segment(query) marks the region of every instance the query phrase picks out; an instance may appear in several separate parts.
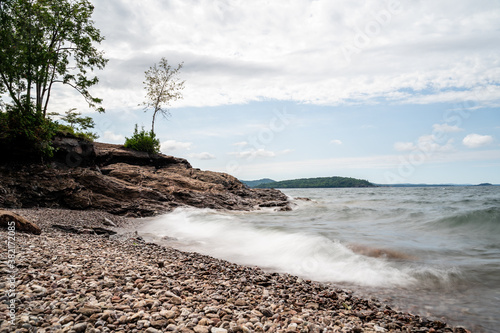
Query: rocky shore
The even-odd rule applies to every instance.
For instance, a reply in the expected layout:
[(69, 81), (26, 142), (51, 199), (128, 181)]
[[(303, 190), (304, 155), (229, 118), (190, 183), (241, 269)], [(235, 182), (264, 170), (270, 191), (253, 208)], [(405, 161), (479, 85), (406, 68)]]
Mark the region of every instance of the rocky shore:
[[(328, 285), (306, 280), (291, 275), (266, 272), (258, 268), (241, 266), (195, 253), (188, 253), (145, 242), (132, 231), (137, 221), (99, 211), (75, 211), (60, 209), (22, 209), (13, 211), (38, 225), (42, 231), (40, 235), (15, 232), (15, 273), (7, 265), (7, 241), (1, 241), (0, 284), (0, 332), (185, 332), (208, 333), (255, 332), (468, 332), (460, 327), (451, 328), (444, 323), (397, 311), (375, 299), (360, 299), (347, 292)], [(9, 303), (11, 299), (8, 280), (14, 274), (15, 284), (15, 319), (10, 316)], [(114, 228), (131, 231), (114, 235), (97, 235), (92, 228)], [(80, 233), (69, 232), (52, 225), (75, 227)], [(9, 231), (0, 228), (2, 240), (7, 239)]]
[(113, 214), (137, 217), (150, 216), (165, 212), (181, 206), (204, 208), (238, 210), (250, 210), (261, 207), (274, 207), (285, 210), (289, 209), (286, 195), (275, 189), (251, 189), (229, 174), (202, 170), (192, 167), (187, 160), (161, 154), (153, 155), (128, 149), (119, 145), (86, 142), (73, 137), (56, 137), (53, 144), (57, 150), (53, 158), (43, 162), (30, 160), (31, 155), (11, 156), (7, 159), (0, 151), (0, 208), (27, 208), (38, 207), (103, 210)]

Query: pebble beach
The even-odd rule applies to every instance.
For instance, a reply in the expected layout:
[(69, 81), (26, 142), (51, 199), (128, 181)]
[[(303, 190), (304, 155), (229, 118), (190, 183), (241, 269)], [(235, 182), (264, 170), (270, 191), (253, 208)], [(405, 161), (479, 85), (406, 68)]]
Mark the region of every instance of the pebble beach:
[[(99, 211), (77, 211), (57, 209), (17, 209), (12, 211), (37, 224), (42, 230), (41, 236), (15, 232), (16, 270), (12, 271), (7, 262), (7, 229), (1, 229), (2, 243), (0, 270), (0, 332), (188, 332), (205, 333), (250, 332), (470, 332), (463, 327), (452, 327), (441, 321), (429, 319), (396, 310), (376, 299), (364, 299), (354, 296), (352, 292), (330, 285), (307, 280), (291, 275), (265, 271), (257, 267), (246, 267), (200, 254), (184, 252), (145, 241), (134, 233), (134, 228), (141, 220), (124, 218)], [(99, 227), (117, 231), (116, 235), (96, 235), (90, 227)], [(75, 233), (54, 228), (55, 224), (76, 227), (80, 232)], [(9, 308), (15, 291), (15, 311)], [(12, 276), (15, 281), (14, 291), (10, 283)]]

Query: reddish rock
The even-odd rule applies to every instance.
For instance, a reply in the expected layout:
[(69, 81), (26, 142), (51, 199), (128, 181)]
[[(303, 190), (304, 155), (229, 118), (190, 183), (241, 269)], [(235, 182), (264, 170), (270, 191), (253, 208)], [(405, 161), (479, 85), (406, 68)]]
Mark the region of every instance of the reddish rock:
[(0, 207), (24, 208), (35, 207), (55, 207), (75, 209), (93, 209), (104, 210), (114, 214), (130, 216), (150, 216), (171, 210), (179, 206), (190, 206), (204, 208), (238, 210), (249, 210), (260, 207), (276, 207), (280, 209), (288, 209), (287, 197), (276, 189), (250, 189), (230, 174), (200, 170), (193, 167), (184, 159), (161, 154), (153, 155), (128, 149), (118, 145), (97, 143), (78, 145), (76, 139), (67, 138), (59, 142), (58, 158), (49, 166), (42, 164), (26, 164), (11, 162), (0, 166)]
[(19, 231), (24, 232), (40, 235), (42, 230), (35, 224), (27, 220), (23, 217), (9, 211), (4, 210), (0, 210), (0, 227), (7, 228), (12, 225), (13, 221), (15, 225), (15, 231)]

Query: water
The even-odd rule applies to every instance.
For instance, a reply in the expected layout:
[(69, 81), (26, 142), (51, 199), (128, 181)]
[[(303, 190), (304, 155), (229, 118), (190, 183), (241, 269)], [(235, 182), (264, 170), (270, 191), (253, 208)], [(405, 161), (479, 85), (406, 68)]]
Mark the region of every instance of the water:
[(205, 209), (184, 208), (149, 220), (139, 232), (145, 236), (184, 250), (195, 251), (241, 264), (258, 266), (268, 270), (288, 273), (350, 289), (363, 296), (373, 296), (389, 302), (401, 310), (445, 320), (455, 325), (462, 325), (476, 332), (500, 332), (500, 187), (445, 187), (441, 188), (374, 188), (352, 189), (290, 189), (282, 191), (294, 198), (307, 197), (312, 201), (294, 199), (295, 209), (286, 213), (269, 210), (250, 212), (222, 212)]

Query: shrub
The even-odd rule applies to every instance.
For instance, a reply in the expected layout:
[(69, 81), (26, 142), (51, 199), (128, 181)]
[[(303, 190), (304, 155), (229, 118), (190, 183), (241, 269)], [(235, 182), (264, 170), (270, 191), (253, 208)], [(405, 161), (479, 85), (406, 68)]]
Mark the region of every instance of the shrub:
[(57, 132), (63, 135), (71, 135), (77, 138), (87, 141), (91, 142), (95, 141), (99, 137), (96, 133), (79, 131), (75, 131), (74, 128), (68, 125), (61, 124), (57, 124)]
[(42, 114), (38, 113), (22, 113), (17, 107), (13, 107), (9, 105), (6, 112), (0, 112), (0, 129), (2, 134), (0, 136), (0, 147), (4, 150), (10, 152), (23, 152), (32, 150), (36, 154), (43, 157), (52, 157), (54, 152), (51, 142), (57, 130), (57, 124), (49, 119), (44, 118)]
[(130, 138), (126, 138), (124, 146), (135, 150), (140, 151), (146, 152), (150, 154), (156, 154), (160, 152), (160, 141), (156, 137), (154, 131), (146, 132), (143, 126), (140, 132), (136, 123), (133, 136)]

